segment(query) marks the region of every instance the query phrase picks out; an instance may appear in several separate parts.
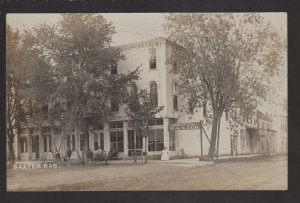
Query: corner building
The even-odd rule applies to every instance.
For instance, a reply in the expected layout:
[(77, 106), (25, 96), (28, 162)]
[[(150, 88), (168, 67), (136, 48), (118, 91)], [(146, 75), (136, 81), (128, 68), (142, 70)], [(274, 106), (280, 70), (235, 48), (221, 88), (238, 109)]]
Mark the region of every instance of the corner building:
[[(117, 66), (112, 68), (111, 74), (125, 73), (140, 67), (141, 73), (140, 75), (141, 79), (136, 82), (138, 90), (145, 89), (149, 91), (152, 98), (158, 106), (164, 106), (163, 110), (157, 114), (155, 119), (149, 123), (149, 134), (146, 145), (143, 137), (136, 132), (130, 120), (126, 119), (125, 111), (125, 106), (111, 101), (111, 113), (114, 119), (107, 123), (100, 124), (93, 127), (89, 136), (89, 141), (88, 145), (91, 150), (103, 149), (107, 152), (113, 148), (117, 150), (119, 158), (126, 158), (134, 156), (134, 148), (136, 148), (137, 155), (141, 154), (146, 147), (149, 155), (160, 154), (164, 147), (168, 148), (170, 156), (182, 155), (199, 156), (201, 152), (200, 129), (188, 130), (170, 130), (169, 126), (176, 123), (185, 123), (198, 122), (203, 119), (203, 109), (196, 109), (193, 115), (188, 115), (182, 107), (186, 101), (179, 93), (177, 88), (178, 78), (171, 70), (177, 67), (167, 62), (171, 57), (173, 46), (178, 46), (164, 38), (157, 38), (150, 40), (117, 47), (125, 58), (125, 60), (120, 61)], [(52, 159), (52, 153), (49, 152), (50, 148), (58, 148), (63, 155), (67, 147), (77, 150), (78, 154), (82, 154), (83, 140), (82, 133), (76, 129), (72, 135), (65, 135), (61, 129), (58, 122), (54, 122), (54, 127), (51, 127), (46, 121), (39, 125), (32, 123), (25, 127), (21, 135), (15, 142), (17, 158), (23, 160), (37, 160)], [(238, 149), (239, 153), (258, 153), (257, 127), (254, 123), (241, 129), (238, 137), (232, 136), (228, 127), (229, 125), (225, 115), (221, 118), (219, 149), (219, 155), (233, 155)], [(209, 142), (203, 132), (202, 138), (203, 154), (207, 155), (209, 147)], [(250, 129), (252, 129), (249, 139), (241, 139), (242, 135)], [(205, 128), (205, 132), (210, 140), (211, 128)], [(71, 158), (75, 158), (79, 155), (73, 151)], [(46, 108), (51, 108), (50, 103)], [(242, 150), (240, 146), (244, 146)]]

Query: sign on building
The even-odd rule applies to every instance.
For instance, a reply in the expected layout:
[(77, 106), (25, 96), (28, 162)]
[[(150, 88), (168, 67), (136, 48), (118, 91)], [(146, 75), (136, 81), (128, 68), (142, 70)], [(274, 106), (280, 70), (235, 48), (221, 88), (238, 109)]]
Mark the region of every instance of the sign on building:
[(169, 125), (169, 130), (195, 130), (200, 129), (201, 125), (200, 122), (194, 122), (192, 123), (179, 123), (171, 125)]

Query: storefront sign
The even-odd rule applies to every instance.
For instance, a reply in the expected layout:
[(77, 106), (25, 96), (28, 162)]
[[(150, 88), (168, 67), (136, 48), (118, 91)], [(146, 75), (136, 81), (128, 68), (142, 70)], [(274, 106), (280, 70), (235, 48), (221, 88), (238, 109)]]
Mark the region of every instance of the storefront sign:
[(169, 125), (169, 130), (195, 130), (200, 129), (200, 122), (195, 122), (191, 123), (179, 123), (171, 125)]

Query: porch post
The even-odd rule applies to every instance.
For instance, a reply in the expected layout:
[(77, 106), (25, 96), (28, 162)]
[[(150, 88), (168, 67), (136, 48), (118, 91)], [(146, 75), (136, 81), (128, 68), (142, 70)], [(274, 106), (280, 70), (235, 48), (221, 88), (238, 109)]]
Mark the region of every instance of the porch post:
[(127, 121), (123, 121), (123, 145), (124, 153), (124, 157), (127, 157), (128, 155), (128, 123)]
[(168, 152), (169, 150), (169, 128), (168, 130), (169, 124), (169, 118), (163, 118), (163, 128), (164, 136), (163, 134), (164, 140), (164, 148), (165, 146)]
[(104, 135), (103, 133), (104, 139), (104, 149), (106, 152), (107, 154), (110, 150), (110, 136), (109, 125), (110, 124), (106, 123), (105, 122), (103, 131)]

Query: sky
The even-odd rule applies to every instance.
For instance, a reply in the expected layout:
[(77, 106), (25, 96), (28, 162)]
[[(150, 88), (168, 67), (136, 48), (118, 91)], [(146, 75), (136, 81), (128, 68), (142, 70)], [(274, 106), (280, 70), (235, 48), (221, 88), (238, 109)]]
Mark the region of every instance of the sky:
[[(165, 21), (164, 17), (167, 13), (103, 13), (102, 15), (115, 26), (116, 32), (113, 36), (112, 41), (112, 46), (116, 46), (121, 45), (128, 44), (151, 39), (158, 37), (167, 37), (163, 29), (163, 25)], [(13, 14), (7, 14), (7, 23), (11, 25), (12, 27), (20, 30), (21, 31), (25, 28), (30, 28), (43, 22), (52, 24), (57, 22), (60, 18), (60, 14), (56, 13), (39, 13), (29, 14), (31, 13), (21, 14), (15, 13)], [(279, 12), (271, 12), (269, 13), (261, 13), (261, 15), (265, 17), (266, 21), (268, 21), (280, 32), (282, 36), (287, 37), (287, 13)], [(278, 90), (279, 94), (278, 98), (287, 98), (287, 67), (287, 63), (283, 68), (283, 74), (286, 74), (286, 79), (284, 79), (282, 83), (277, 85)]]
[[(112, 45), (115, 46), (137, 42), (155, 38), (156, 37), (166, 37), (163, 28), (163, 24), (165, 23), (164, 16), (167, 13), (103, 13), (102, 15), (109, 21), (113, 23), (116, 29), (116, 33), (113, 37)], [(33, 14), (26, 13), (21, 14), (15, 13), (17, 14), (7, 14), (7, 21), (13, 28), (17, 28), (21, 30), (25, 28), (29, 28), (43, 22), (48, 23), (55, 23), (60, 19), (60, 15), (56, 13), (51, 14), (47, 13)], [(267, 21), (270, 21), (285, 37), (287, 34), (287, 13), (275, 13), (260, 13), (265, 17)]]

